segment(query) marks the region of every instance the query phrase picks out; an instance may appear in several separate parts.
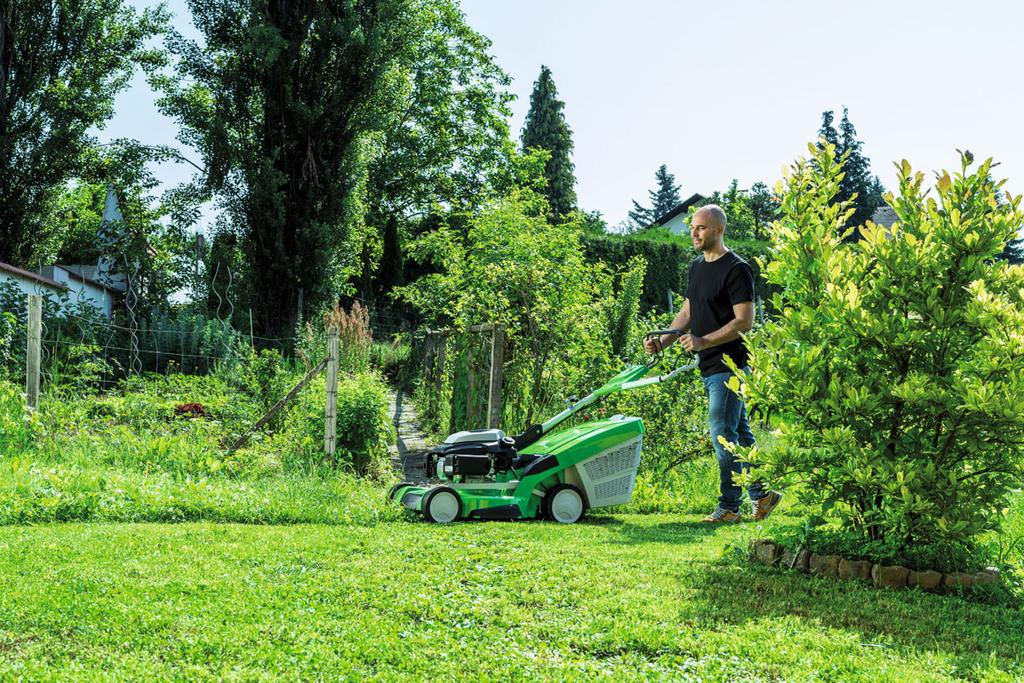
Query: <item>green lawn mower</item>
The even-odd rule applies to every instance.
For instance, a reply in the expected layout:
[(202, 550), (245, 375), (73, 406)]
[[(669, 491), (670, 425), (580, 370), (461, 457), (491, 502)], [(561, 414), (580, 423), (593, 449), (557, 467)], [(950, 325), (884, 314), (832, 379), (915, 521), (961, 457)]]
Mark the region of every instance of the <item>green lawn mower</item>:
[[(461, 519), (505, 520), (542, 518), (568, 524), (578, 522), (588, 509), (629, 503), (640, 461), (644, 427), (641, 418), (616, 415), (606, 419), (581, 423), (553, 434), (553, 430), (571, 416), (609, 395), (665, 381), (695, 368), (696, 364), (677, 365), (664, 375), (645, 376), (662, 361), (660, 352), (644, 365), (629, 366), (599, 388), (544, 423), (533, 425), (519, 435), (507, 436), (500, 429), (482, 429), (456, 432), (424, 455), (426, 478), (436, 480), (425, 484), (404, 482), (391, 487), (387, 499), (423, 514), (428, 521), (446, 524)], [(648, 338), (670, 332), (661, 330), (648, 333)]]

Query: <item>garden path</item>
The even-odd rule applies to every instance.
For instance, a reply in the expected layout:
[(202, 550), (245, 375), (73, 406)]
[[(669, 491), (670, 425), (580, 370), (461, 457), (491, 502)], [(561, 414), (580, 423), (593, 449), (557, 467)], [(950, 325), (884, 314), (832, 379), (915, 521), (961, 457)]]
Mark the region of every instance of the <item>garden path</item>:
[(422, 455), (430, 446), (421, 425), (410, 395), (401, 389), (391, 388), (389, 392), (389, 413), (396, 430), (396, 441), (390, 446), (391, 462), (400, 477), (407, 481), (425, 481), (425, 473), (422, 467)]

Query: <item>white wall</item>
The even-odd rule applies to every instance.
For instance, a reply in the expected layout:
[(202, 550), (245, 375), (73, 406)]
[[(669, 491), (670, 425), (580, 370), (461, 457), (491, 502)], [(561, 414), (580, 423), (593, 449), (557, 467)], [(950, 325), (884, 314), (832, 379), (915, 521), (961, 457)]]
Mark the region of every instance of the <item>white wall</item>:
[(69, 299), (73, 302), (81, 302), (90, 304), (101, 312), (106, 318), (111, 319), (113, 308), (112, 296), (109, 291), (101, 286), (82, 281), (71, 274), (65, 269), (59, 266), (53, 266), (53, 273), (51, 278), (67, 287)]
[(65, 294), (72, 303), (81, 302), (91, 305), (109, 319), (112, 315), (113, 307), (112, 295), (109, 291), (102, 287), (81, 281), (70, 275), (68, 271), (55, 265), (52, 269), (52, 278), (49, 274), (45, 276), (63, 285), (67, 288), (61, 289), (34, 279), (4, 270), (0, 270), (0, 282), (12, 282), (24, 295), (35, 294), (44, 296), (55, 302), (59, 302), (61, 294)]
[(61, 292), (62, 291), (53, 287), (32, 279), (27, 278), (4, 270), (0, 270), (0, 282), (12, 282), (24, 295), (37, 294), (45, 296), (56, 302)]
[(661, 226), (669, 229), (674, 234), (678, 234), (689, 235), (689, 227), (686, 221), (687, 214), (686, 212), (682, 212), (665, 223)]

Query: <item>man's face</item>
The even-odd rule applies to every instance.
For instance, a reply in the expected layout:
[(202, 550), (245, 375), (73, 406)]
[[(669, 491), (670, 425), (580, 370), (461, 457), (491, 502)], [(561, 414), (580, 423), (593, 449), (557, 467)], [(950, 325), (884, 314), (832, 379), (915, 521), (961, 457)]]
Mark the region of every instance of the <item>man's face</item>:
[(715, 246), (720, 238), (722, 230), (720, 226), (714, 223), (712, 217), (709, 212), (701, 211), (697, 211), (694, 215), (691, 222), (690, 230), (694, 248), (700, 251), (704, 251)]

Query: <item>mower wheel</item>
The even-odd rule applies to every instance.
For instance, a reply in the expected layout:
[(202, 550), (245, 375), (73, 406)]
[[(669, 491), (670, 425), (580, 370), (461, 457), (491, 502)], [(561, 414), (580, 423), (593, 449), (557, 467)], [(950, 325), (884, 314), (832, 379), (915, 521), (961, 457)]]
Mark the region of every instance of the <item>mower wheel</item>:
[(387, 494), (386, 501), (390, 503), (394, 502), (394, 498), (397, 492), (403, 487), (414, 485), (410, 482), (402, 482), (392, 486)]
[(461, 516), (462, 508), (462, 502), (457, 492), (452, 488), (445, 486), (440, 486), (430, 490), (425, 496), (423, 504), (423, 513), (429, 521), (443, 524), (453, 522)]
[(564, 524), (571, 524), (581, 520), (587, 507), (583, 493), (575, 486), (568, 484), (559, 484), (548, 491), (543, 500), (542, 507), (545, 518)]

